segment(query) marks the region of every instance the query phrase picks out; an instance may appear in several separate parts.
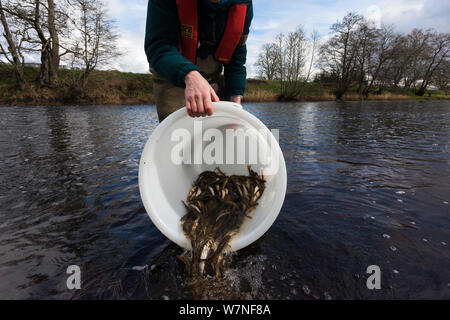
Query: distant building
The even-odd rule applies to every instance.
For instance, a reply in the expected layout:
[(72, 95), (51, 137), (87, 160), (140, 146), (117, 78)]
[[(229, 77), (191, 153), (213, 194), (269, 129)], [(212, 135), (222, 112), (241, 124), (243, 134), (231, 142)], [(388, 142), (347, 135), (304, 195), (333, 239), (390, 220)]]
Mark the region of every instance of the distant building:
[[(65, 64), (60, 64), (59, 67), (60, 69), (71, 70), (80, 70), (81, 68), (75, 66), (73, 67), (70, 66)], [(41, 64), (39, 63), (25, 63), (25, 66), (30, 67), (40, 68), (41, 66)]]
[(33, 67), (40, 68), (41, 64), (39, 63), (25, 63), (24, 65), (28, 67)]

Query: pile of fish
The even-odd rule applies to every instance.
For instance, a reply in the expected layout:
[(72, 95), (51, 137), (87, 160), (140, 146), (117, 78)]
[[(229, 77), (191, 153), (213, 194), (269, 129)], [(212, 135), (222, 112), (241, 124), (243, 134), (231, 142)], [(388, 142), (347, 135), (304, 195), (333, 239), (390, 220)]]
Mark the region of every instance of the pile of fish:
[(265, 177), (257, 174), (248, 166), (249, 176), (227, 176), (218, 168), (214, 171), (207, 171), (200, 174), (188, 196), (187, 203), (183, 202), (188, 212), (181, 220), (183, 231), (191, 242), (192, 250), (178, 257), (185, 263), (190, 277), (200, 277), (208, 275), (220, 278), (225, 261), (224, 257), (231, 239), (236, 235), (246, 219), (251, 219), (251, 214), (256, 208), (266, 186)]

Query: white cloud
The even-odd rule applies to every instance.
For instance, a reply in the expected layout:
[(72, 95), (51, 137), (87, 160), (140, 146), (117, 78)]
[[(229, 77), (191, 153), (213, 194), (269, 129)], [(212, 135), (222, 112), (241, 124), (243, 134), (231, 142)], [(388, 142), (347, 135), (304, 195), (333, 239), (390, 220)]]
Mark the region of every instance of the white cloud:
[(111, 17), (117, 22), (120, 34), (118, 42), (118, 46), (123, 55), (115, 61), (110, 64), (109, 68), (113, 68), (125, 72), (146, 73), (149, 71), (149, 67), (144, 49), (145, 28), (146, 22), (147, 6), (148, 0), (106, 0), (105, 4)]
[(381, 8), (377, 5), (372, 5), (367, 8), (365, 16), (371, 21), (375, 23), (375, 26), (380, 27), (381, 27), (382, 21), (382, 16), (383, 16)]
[(121, 36), (118, 42), (118, 46), (123, 55), (116, 60), (115, 62), (111, 63), (112, 68), (124, 72), (145, 73), (149, 71), (149, 67), (146, 56), (144, 50), (144, 33), (138, 33), (125, 31)]
[[(253, 0), (254, 10), (254, 18), (248, 43), (248, 72), (250, 76), (254, 76), (254, 70), (253, 66), (256, 61), (259, 49), (263, 44), (274, 40), (278, 33), (291, 31), (301, 24), (308, 34), (316, 28), (323, 38), (328, 35), (330, 26), (350, 11), (356, 11), (373, 20), (378, 24), (394, 24), (397, 31), (408, 32), (415, 27), (427, 29), (434, 28), (443, 32), (450, 32), (450, 20), (447, 15), (450, 10), (450, 0), (361, 0), (357, 2), (348, 0), (325, 1), (307, 0)], [(122, 50), (126, 50), (126, 54), (113, 65), (121, 71), (142, 72), (148, 72), (148, 66), (143, 47), (145, 32), (145, 23), (148, 0), (104, 0), (112, 17), (117, 20), (121, 33), (119, 44)]]

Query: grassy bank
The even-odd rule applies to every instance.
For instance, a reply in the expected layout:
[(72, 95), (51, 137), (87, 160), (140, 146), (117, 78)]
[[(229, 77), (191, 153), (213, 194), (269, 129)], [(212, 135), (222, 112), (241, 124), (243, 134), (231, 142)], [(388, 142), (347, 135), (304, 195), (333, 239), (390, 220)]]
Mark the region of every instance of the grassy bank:
[[(272, 81), (249, 79), (245, 99), (246, 102), (273, 102), (277, 101), (280, 94), (280, 86), (279, 81)], [(412, 91), (407, 94), (399, 92), (384, 92), (381, 94), (370, 94), (366, 100), (373, 101), (386, 101), (391, 100), (395, 101), (402, 100), (431, 100), (450, 99), (450, 95), (446, 95), (441, 91), (431, 91), (422, 97), (415, 95)], [(336, 101), (336, 98), (333, 93), (333, 88), (319, 83), (308, 83), (303, 90), (302, 95), (296, 100), (301, 101)], [(349, 101), (357, 101), (364, 100), (354, 90), (350, 90), (350, 92), (344, 95), (344, 100)]]
[(88, 82), (84, 91), (79, 90), (73, 85), (75, 77), (79, 76), (79, 71), (67, 70), (60, 70), (59, 74), (60, 86), (52, 89), (44, 88), (39, 88), (35, 83), (39, 73), (39, 68), (29, 67), (25, 67), (25, 77), (27, 82), (27, 86), (26, 90), (22, 92), (15, 89), (15, 83), (12, 69), (4, 65), (0, 69), (0, 105), (55, 105), (76, 104), (85, 105), (108, 104), (126, 105), (135, 104), (154, 104), (153, 87), (153, 82), (150, 74), (144, 74), (124, 73), (116, 71), (94, 71), (89, 78)]
[[(0, 69), (0, 105), (62, 105), (73, 104), (86, 105), (109, 104), (120, 105), (155, 104), (152, 76), (148, 74), (123, 73), (116, 71), (94, 71), (91, 75), (84, 91), (80, 91), (73, 86), (74, 78), (79, 75), (79, 71), (67, 70), (59, 70), (60, 85), (58, 88), (48, 89), (39, 88), (35, 83), (39, 72), (39, 68), (25, 67), (25, 76), (28, 84), (26, 90), (22, 92), (15, 89), (15, 84), (12, 67), (2, 65)], [(278, 81), (270, 81), (249, 79), (244, 102), (276, 102), (280, 93), (280, 85)], [(316, 83), (311, 83), (306, 85), (298, 101), (336, 101), (332, 87)], [(405, 94), (390, 92), (369, 96), (367, 100), (411, 100), (418, 99), (425, 100), (450, 99), (449, 96), (437, 91), (422, 97), (415, 96), (413, 93)], [(344, 100), (353, 101), (361, 100), (360, 96), (353, 91), (344, 96)]]

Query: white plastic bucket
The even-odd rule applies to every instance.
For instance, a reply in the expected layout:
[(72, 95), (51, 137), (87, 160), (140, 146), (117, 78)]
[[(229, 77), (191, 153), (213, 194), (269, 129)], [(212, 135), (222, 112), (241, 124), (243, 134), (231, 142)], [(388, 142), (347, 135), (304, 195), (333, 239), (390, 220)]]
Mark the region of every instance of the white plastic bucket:
[[(250, 145), (256, 141), (259, 147), (270, 155), (271, 159), (270, 165), (265, 161), (250, 163), (254, 171), (264, 174), (267, 181), (266, 188), (257, 208), (252, 214), (253, 219), (247, 219), (237, 235), (230, 242), (231, 251), (237, 251), (251, 244), (267, 232), (278, 216), (284, 201), (287, 185), (287, 178), (285, 162), (282, 152), (274, 136), (263, 123), (254, 116), (243, 109), (240, 105), (227, 102), (214, 103), (214, 115), (210, 117), (194, 119), (188, 116), (185, 108), (179, 110), (168, 117), (157, 127), (147, 142), (141, 158), (139, 170), (139, 185), (142, 200), (148, 214), (155, 226), (168, 238), (183, 248), (190, 249), (190, 243), (182, 230), (180, 219), (187, 213), (182, 201), (186, 200), (188, 194), (199, 174), (207, 170), (213, 170), (218, 167), (228, 175), (248, 175), (247, 163), (251, 162), (248, 156)], [(194, 148), (195, 141), (201, 141), (204, 133), (211, 129), (217, 129), (225, 133), (226, 129), (240, 129), (252, 133), (242, 150), (235, 140), (235, 154), (246, 154), (245, 160), (247, 164), (208, 164), (201, 160), (198, 164), (180, 164), (173, 160), (174, 150), (182, 144), (187, 145), (180, 139), (174, 139), (174, 132), (183, 132), (192, 134), (192, 140), (189, 144)], [(226, 163), (226, 152), (232, 149), (223, 148), (223, 162)], [(203, 142), (198, 150), (205, 151), (208, 142)], [(201, 124), (202, 130), (201, 137), (198, 130)], [(227, 137), (224, 133), (225, 145)], [(191, 156), (193, 162), (196, 156)], [(274, 162), (276, 166), (274, 171)]]

